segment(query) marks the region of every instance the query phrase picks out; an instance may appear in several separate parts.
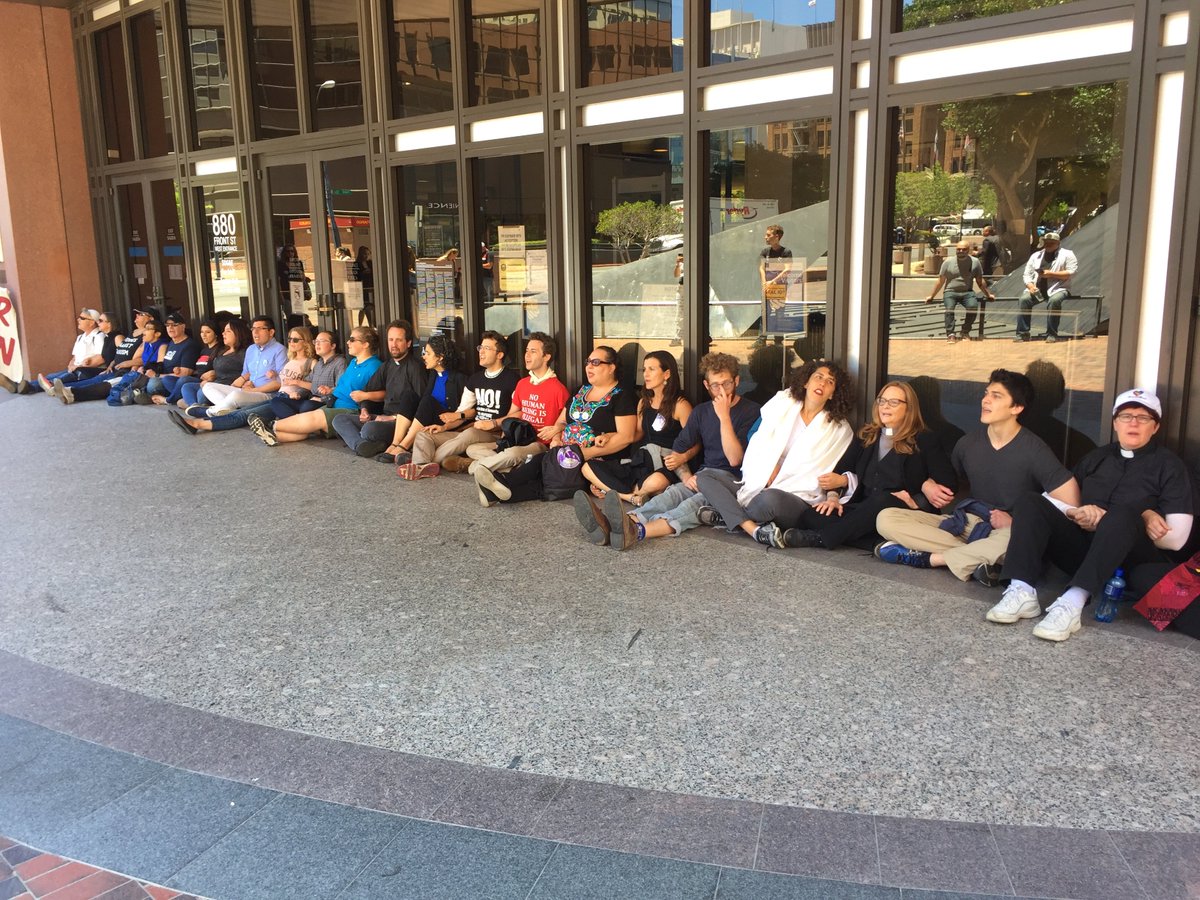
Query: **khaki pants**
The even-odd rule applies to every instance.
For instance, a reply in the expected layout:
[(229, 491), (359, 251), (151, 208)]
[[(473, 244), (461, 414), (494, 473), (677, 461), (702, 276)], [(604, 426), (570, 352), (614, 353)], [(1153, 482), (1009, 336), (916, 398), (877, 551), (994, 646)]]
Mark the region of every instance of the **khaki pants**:
[(876, 521), (876, 529), (885, 540), (894, 541), (910, 549), (943, 554), (950, 571), (960, 580), (968, 581), (977, 567), (982, 563), (993, 565), (1001, 561), (1006, 552), (1010, 534), (1010, 528), (995, 529), (985, 538), (967, 544), (965, 537), (981, 519), (968, 513), (965, 533), (958, 535), (942, 530), (938, 526), (947, 516), (908, 509), (885, 509), (880, 512)]
[(546, 452), (547, 448), (539, 442), (509, 448), (498, 453), (495, 452), (495, 441), (488, 444), (478, 443), (467, 447), (467, 455), (477, 461), (467, 470), (473, 474), (476, 466), (481, 465), (496, 473), (508, 472), (525, 462), (527, 458)]
[(447, 457), (466, 455), (468, 446), (484, 443), (495, 443), (494, 434), (471, 426), (458, 431), (447, 431), (431, 434), (424, 432), (418, 433), (414, 442), (412, 462), (416, 464), (426, 464), (430, 462), (442, 463)]

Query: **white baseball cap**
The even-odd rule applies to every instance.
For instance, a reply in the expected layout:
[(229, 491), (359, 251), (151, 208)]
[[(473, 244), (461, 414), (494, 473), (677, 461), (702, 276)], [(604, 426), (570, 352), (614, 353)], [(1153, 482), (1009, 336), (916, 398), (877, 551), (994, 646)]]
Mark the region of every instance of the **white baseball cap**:
[(1131, 405), (1139, 405), (1153, 413), (1156, 419), (1161, 419), (1162, 413), (1161, 403), (1155, 394), (1149, 391), (1141, 389), (1131, 389), (1119, 395), (1115, 400), (1113, 410), (1114, 416), (1123, 407)]

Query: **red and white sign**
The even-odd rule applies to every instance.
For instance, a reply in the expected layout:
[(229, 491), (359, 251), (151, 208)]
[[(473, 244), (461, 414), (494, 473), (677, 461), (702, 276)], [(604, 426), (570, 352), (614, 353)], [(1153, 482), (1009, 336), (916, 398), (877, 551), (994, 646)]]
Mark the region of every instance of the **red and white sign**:
[(0, 371), (15, 382), (21, 380), (24, 376), (23, 361), (21, 353), (16, 312), (6, 288), (0, 287)]

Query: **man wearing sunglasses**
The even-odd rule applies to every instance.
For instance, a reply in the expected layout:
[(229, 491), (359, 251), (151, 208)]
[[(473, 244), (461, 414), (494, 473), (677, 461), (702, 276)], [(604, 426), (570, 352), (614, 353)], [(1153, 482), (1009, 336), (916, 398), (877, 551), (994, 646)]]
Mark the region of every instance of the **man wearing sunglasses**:
[[(25, 393), (38, 393), (43, 391), (51, 396), (58, 396), (54, 381), (60, 380), (67, 385), (99, 374), (106, 364), (103, 356), (105, 337), (98, 324), (100, 314), (96, 309), (84, 308), (75, 319), (80, 333), (76, 339), (65, 370), (48, 374), (39, 374), (34, 381), (28, 383)], [(10, 390), (16, 390), (3, 385)]]
[(1053, 502), (1037, 493), (1024, 496), (1014, 504), (1012, 530), (1002, 575), (1011, 580), (1001, 601), (987, 613), (988, 620), (1006, 625), (1042, 614), (1035, 586), (1047, 558), (1071, 576), (1066, 590), (1051, 604), (1032, 634), (1043, 639), (1061, 643), (1080, 629), (1082, 607), (1099, 591), (1117, 568), (1127, 569), (1138, 564), (1169, 562), (1169, 552), (1181, 550), (1190, 536), (1194, 514), (1190, 484), (1184, 463), (1176, 454), (1152, 441), (1161, 424), (1161, 403), (1153, 393), (1135, 388), (1118, 396), (1113, 408), (1113, 427), (1117, 440), (1088, 454), (1074, 469), (1082, 497), (1076, 506)]

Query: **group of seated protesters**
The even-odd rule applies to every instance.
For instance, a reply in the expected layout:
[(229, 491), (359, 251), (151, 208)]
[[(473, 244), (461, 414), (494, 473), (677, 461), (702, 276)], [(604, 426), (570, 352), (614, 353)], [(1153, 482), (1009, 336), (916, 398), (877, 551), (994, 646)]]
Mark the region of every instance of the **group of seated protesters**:
[[(170, 420), (188, 435), (247, 426), (269, 447), (322, 435), (340, 439), (357, 455), (394, 465), (401, 478), (416, 481), (448, 472), (472, 475), (481, 505), (570, 497), (587, 541), (624, 551), (647, 539), (678, 535), (702, 525), (744, 533), (765, 547), (834, 549), (846, 545), (872, 550), (882, 561), (920, 568), (947, 568), (957, 579), (1007, 587), (985, 618), (1004, 625), (1042, 616), (1032, 633), (1048, 641), (1064, 641), (1080, 628), (1082, 610), (1118, 567), (1171, 563), (1191, 537), (1194, 500), (1182, 459), (1154, 440), (1162, 421), (1161, 402), (1150, 390), (1133, 389), (1118, 395), (1111, 414), (1116, 440), (1089, 452), (1071, 471), (1019, 419), (1034, 397), (1029, 377), (1002, 368), (992, 372), (980, 403), (981, 429), (965, 434), (948, 450), (926, 426), (915, 390), (906, 382), (890, 381), (877, 393), (870, 420), (855, 433), (850, 423), (853, 389), (847, 373), (832, 360), (812, 360), (794, 369), (789, 386), (761, 405), (738, 393), (740, 364), (731, 354), (708, 352), (698, 366), (709, 401), (693, 407), (683, 395), (676, 358), (662, 350), (646, 353), (638, 395), (622, 387), (621, 359), (611, 346), (596, 346), (585, 361), (586, 381), (573, 393), (555, 375), (556, 341), (539, 331), (526, 339), (523, 378), (506, 366), (508, 343), (498, 332), (485, 331), (477, 348), (479, 370), (465, 376), (452, 339), (435, 333), (416, 356), (411, 323), (397, 319), (386, 327), (387, 359), (379, 358), (379, 335), (369, 325), (353, 328), (341, 356), (334, 333), (295, 326), (281, 346), (270, 317), (201, 324), (195, 340), (181, 317), (168, 315), (164, 324), (137, 310), (133, 335), (112, 335), (113, 316), (85, 308), (67, 370), (37, 377), (36, 388), (70, 403), (86, 400), (167, 405)], [(1044, 611), (1036, 589), (1048, 561), (1067, 572), (1067, 587)], [(5, 378), (0, 386), (25, 391)]]

